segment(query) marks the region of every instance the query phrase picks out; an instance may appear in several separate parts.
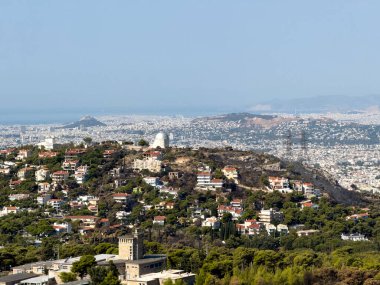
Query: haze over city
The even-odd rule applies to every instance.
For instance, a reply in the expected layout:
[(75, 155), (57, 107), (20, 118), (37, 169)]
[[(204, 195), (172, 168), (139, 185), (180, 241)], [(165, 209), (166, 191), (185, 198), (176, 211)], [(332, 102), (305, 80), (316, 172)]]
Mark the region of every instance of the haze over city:
[(361, 96), (380, 94), (380, 83), (377, 77), (379, 62), (378, 52), (380, 45), (377, 29), (380, 25), (378, 14), (380, 3), (376, 1), (320, 1), (313, 3), (302, 1), (169, 1), (161, 2), (121, 1), (0, 1), (0, 98), (0, 120), (4, 122), (71, 121), (85, 114), (176, 114), (195, 115), (247, 111), (268, 100), (336, 95)]

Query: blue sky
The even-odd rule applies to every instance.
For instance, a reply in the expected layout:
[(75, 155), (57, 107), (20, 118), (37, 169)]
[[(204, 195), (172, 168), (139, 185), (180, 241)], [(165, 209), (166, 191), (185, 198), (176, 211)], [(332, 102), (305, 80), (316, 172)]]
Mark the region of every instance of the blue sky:
[(289, 98), (328, 95), (348, 95), (357, 96), (380, 93), (379, 67), (380, 33), (380, 1), (321, 0), (317, 1), (269, 1), (203, 1), (119, 1), (71, 0), (59, 1), (1, 0), (0, 6), (0, 111), (4, 114), (14, 115), (21, 110), (24, 115), (52, 110), (56, 113), (80, 112), (87, 113), (174, 113), (244, 111), (259, 102), (277, 98)]

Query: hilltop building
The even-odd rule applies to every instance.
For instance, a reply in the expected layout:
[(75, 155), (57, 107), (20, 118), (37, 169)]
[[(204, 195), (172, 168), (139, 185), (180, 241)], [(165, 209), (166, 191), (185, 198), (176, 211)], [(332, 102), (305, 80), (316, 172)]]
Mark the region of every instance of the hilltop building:
[(152, 148), (160, 148), (164, 149), (168, 147), (169, 147), (169, 137), (166, 133), (162, 132), (159, 132), (156, 136), (154, 141), (152, 145)]

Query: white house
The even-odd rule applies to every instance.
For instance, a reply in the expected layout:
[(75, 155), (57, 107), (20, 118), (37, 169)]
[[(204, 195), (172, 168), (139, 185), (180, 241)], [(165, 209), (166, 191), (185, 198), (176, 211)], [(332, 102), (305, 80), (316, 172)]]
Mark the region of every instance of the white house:
[(53, 227), (57, 233), (70, 233), (72, 232), (72, 228), (71, 223), (66, 222), (58, 223), (60, 222), (55, 222), (53, 225)]
[(50, 175), (50, 171), (46, 168), (42, 168), (38, 169), (35, 173), (35, 180), (38, 182), (44, 181), (48, 179)]
[(113, 199), (115, 202), (122, 203), (126, 203), (128, 200), (130, 196), (129, 194), (125, 193), (116, 193), (112, 194)]
[(347, 234), (347, 235), (342, 233), (341, 235), (341, 239), (343, 240), (356, 241), (368, 241), (368, 237), (367, 239), (363, 234), (357, 233), (351, 234)]
[(63, 202), (61, 199), (51, 199), (47, 201), (47, 204), (57, 210), (59, 210)]
[(86, 181), (87, 177), (88, 169), (87, 165), (83, 165), (83, 166), (78, 167), (75, 171), (74, 177), (76, 181), (78, 184), (82, 184)]
[(153, 224), (155, 224), (163, 226), (165, 224), (166, 218), (165, 216), (155, 216), (153, 222)]
[(0, 217), (3, 216), (10, 214), (14, 214), (19, 213), (20, 210), (19, 207), (10, 206), (7, 206), (3, 207), (2, 211), (0, 211)]
[(209, 227), (215, 230), (215, 229), (219, 229), (221, 224), (218, 218), (213, 216), (213, 217), (206, 218), (203, 222), (202, 220), (202, 227)]
[(200, 186), (208, 186), (211, 182), (211, 171), (207, 170), (209, 171), (202, 171), (197, 173), (197, 185)]
[(33, 168), (29, 167), (26, 167), (22, 168), (18, 171), (17, 176), (21, 181), (25, 180), (32, 177), (34, 170)]
[(148, 184), (154, 187), (156, 187), (160, 185), (160, 181), (158, 177), (144, 177), (143, 180)]
[(32, 153), (31, 150), (26, 149), (23, 149), (19, 150), (18, 154), (15, 159), (18, 160), (23, 160), (30, 157)]
[(47, 205), (47, 202), (51, 199), (51, 195), (47, 194), (39, 196), (37, 198), (37, 203), (40, 205)]
[(283, 219), (283, 213), (272, 209), (266, 210), (262, 209), (259, 214), (259, 218), (260, 222), (267, 223), (271, 223), (275, 221), (282, 221)]

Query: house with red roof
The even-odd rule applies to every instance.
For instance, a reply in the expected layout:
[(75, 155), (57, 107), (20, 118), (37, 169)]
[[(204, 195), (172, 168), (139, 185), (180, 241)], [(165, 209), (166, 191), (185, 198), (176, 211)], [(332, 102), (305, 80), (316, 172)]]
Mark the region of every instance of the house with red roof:
[(72, 228), (71, 223), (66, 222), (58, 223), (60, 222), (55, 222), (53, 225), (54, 230), (59, 234), (60, 233), (70, 233), (72, 232)]
[(161, 225), (162, 226), (164, 225), (166, 220), (166, 216), (155, 216), (153, 222), (153, 224)]
[(56, 184), (64, 182), (69, 178), (69, 173), (70, 172), (62, 170), (64, 171), (57, 171), (52, 174), (52, 181)]
[(307, 208), (311, 208), (316, 209), (320, 207), (316, 204), (315, 204), (309, 200), (301, 202), (300, 201), (301, 207), (301, 209)]
[(369, 213), (367, 212), (368, 213), (364, 213), (354, 214), (346, 217), (346, 220), (350, 220), (357, 221), (361, 219), (367, 219), (369, 217)]
[(121, 203), (125, 203), (129, 200), (130, 196), (130, 194), (124, 193), (114, 193), (113, 192), (112, 197), (115, 202)]
[(236, 168), (232, 166), (225, 166), (222, 170), (222, 171), (224, 175), (227, 179), (232, 180), (237, 184), (238, 184), (238, 180), (239, 176), (237, 168)]
[(220, 222), (219, 218), (213, 216), (213, 217), (206, 218), (203, 222), (202, 220), (202, 227), (210, 227), (210, 228), (215, 230), (220, 228), (221, 223)]
[(13, 190), (23, 182), (20, 180), (10, 180), (9, 185), (9, 187)]
[(0, 210), (0, 217), (10, 214), (15, 214), (20, 212), (20, 208), (19, 207), (11, 206), (6, 206), (4, 207), (3, 208), (1, 212)]
[(40, 158), (52, 158), (57, 156), (58, 154), (58, 152), (48, 151), (43, 151), (39, 153), (38, 156)]
[(290, 185), (289, 180), (288, 178), (282, 177), (271, 176), (268, 178), (271, 190), (275, 190), (286, 193), (292, 191), (292, 189), (290, 189)]
[(225, 213), (230, 213), (232, 216), (234, 220), (240, 218), (243, 212), (243, 210), (238, 208), (235, 208), (231, 206), (219, 205), (218, 208), (218, 215), (221, 219)]
[(86, 149), (82, 148), (76, 148), (74, 149), (70, 149), (65, 152), (65, 160), (75, 160), (79, 158), (81, 156), (86, 153)]
[(65, 160), (62, 164), (62, 169), (66, 171), (69, 171), (74, 172), (79, 165), (79, 160)]
[(107, 159), (112, 157), (115, 152), (116, 154), (116, 150), (112, 149), (107, 149), (109, 150), (105, 150), (103, 153), (103, 157)]
[(257, 220), (253, 219), (246, 219), (243, 224), (237, 224), (236, 226), (237, 232), (243, 235), (254, 235), (259, 234), (259, 232), (265, 228), (262, 223), (257, 222)]

